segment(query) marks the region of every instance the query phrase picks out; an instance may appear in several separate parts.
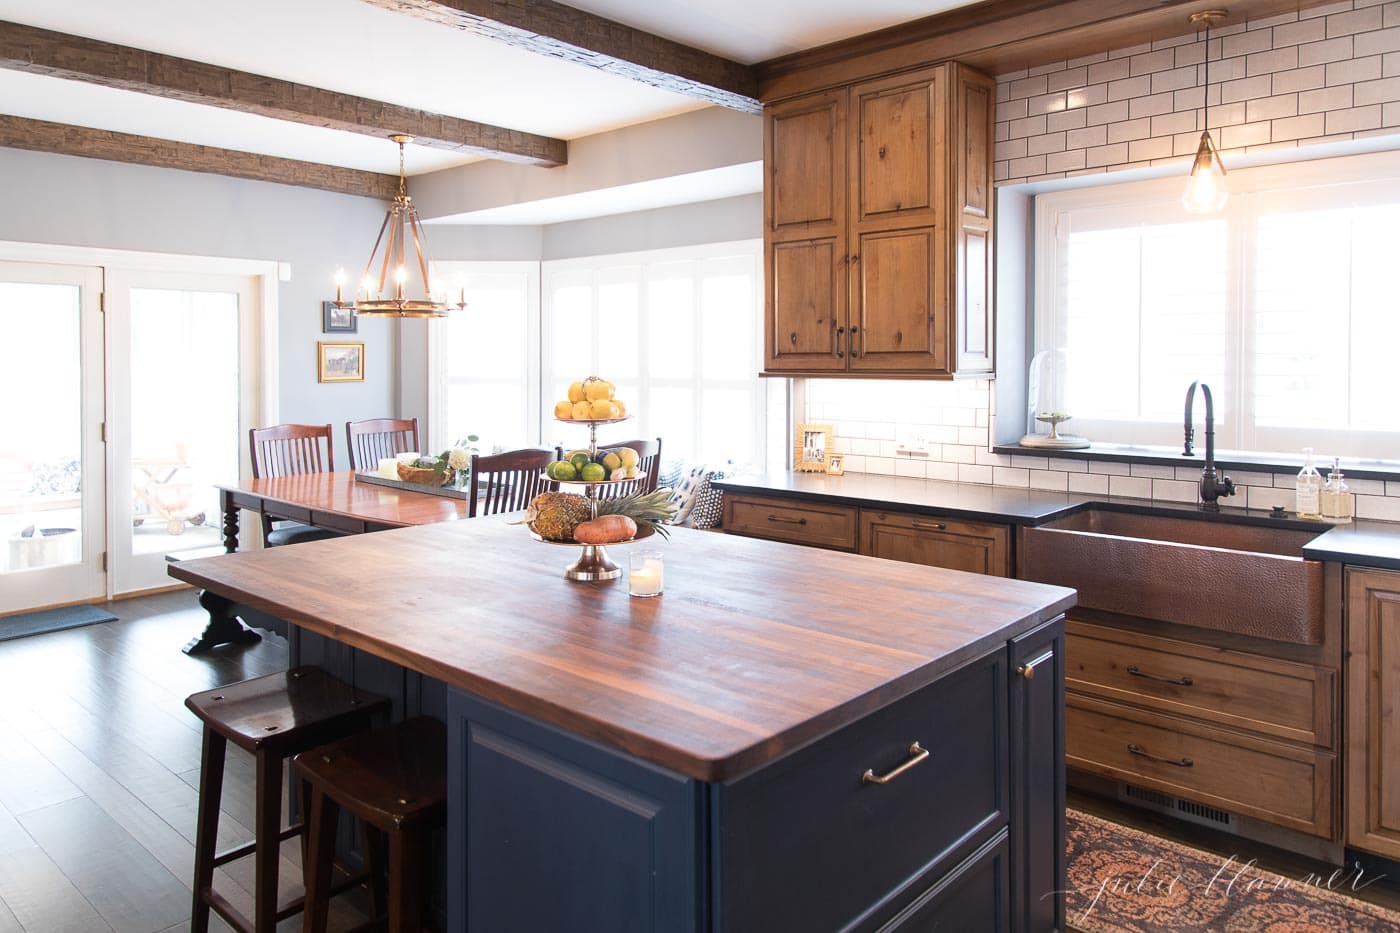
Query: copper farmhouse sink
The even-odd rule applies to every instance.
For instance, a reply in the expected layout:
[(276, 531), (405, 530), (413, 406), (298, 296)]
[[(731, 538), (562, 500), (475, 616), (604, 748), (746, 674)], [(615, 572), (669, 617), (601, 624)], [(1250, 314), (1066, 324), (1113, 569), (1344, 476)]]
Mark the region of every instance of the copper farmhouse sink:
[(1320, 644), (1323, 630), (1323, 570), (1321, 562), (1302, 559), (1301, 548), (1318, 534), (1314, 531), (1091, 509), (1023, 531), (1019, 564), (1021, 578), (1077, 588), (1081, 607), (1297, 644)]

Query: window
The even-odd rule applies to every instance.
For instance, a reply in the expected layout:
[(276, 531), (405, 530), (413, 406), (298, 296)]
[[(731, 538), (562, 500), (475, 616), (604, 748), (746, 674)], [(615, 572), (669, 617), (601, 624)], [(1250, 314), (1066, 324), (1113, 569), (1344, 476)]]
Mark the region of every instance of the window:
[(433, 265), (434, 280), (447, 283), (453, 296), (464, 292), (468, 308), (430, 322), (430, 347), (429, 450), (439, 451), (455, 441), (473, 434), (481, 438), (478, 447), (486, 454), (494, 448), (515, 449), (538, 444), (538, 338), (539, 264), (535, 262), (438, 262)]
[(766, 394), (756, 374), (761, 367), (762, 261), (759, 241), (740, 242), (543, 263), (543, 393), (541, 405), (545, 442), (577, 448), (586, 438), (553, 420), (553, 403), (566, 397), (568, 384), (593, 374), (611, 380), (635, 417), (632, 422), (608, 429), (605, 440), (661, 436), (664, 457), (761, 465), (764, 455)]
[(1326, 456), (1400, 459), (1400, 419), (1394, 411), (1400, 380), (1393, 349), (1400, 344), (1400, 270), (1395, 261), (1395, 231), (1400, 229), (1400, 155), (1384, 154), (1239, 170), (1229, 175), (1232, 197), (1221, 215), (1194, 218), (1180, 208), (1181, 177), (1041, 195), (1036, 199), (1037, 253), (1036, 350), (1063, 346), (1069, 357), (1067, 404), (1074, 419), (1067, 428), (1098, 442), (1179, 446), (1185, 390), (1195, 379), (1209, 383), (1215, 396), (1218, 447), (1246, 451), (1294, 451), (1310, 445)]

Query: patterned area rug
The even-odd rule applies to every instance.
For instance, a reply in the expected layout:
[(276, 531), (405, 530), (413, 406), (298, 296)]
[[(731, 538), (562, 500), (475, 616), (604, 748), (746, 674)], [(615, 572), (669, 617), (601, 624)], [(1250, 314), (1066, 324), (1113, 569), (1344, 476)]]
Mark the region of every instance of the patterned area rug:
[(1192, 930), (1231, 933), (1326, 933), (1400, 930), (1400, 914), (1346, 895), (1378, 880), (1374, 875), (1359, 875), (1355, 868), (1330, 874), (1292, 878), (1266, 871), (1253, 864), (1188, 847), (1074, 810), (1067, 811), (1068, 888), (1065, 917), (1070, 928), (1092, 933), (1185, 933)]

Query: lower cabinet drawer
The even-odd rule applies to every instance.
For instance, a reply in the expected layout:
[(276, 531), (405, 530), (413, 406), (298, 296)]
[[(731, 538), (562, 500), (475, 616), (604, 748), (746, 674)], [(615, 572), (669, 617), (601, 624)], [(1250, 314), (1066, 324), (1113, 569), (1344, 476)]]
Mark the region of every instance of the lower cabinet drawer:
[[(717, 788), (715, 817), (718, 822), (716, 865), (731, 866), (716, 882), (716, 928), (727, 930), (867, 930), (876, 929), (1008, 826), (1006, 652), (1002, 650), (978, 660), (874, 714), (754, 774)], [(877, 784), (863, 777), (868, 771), (889, 781)], [(928, 752), (925, 757), (910, 749), (915, 741)]]
[(1070, 693), (1067, 697), (1066, 724), (1067, 766), (1165, 792), (1324, 838), (1333, 838), (1336, 757), (1330, 754)]
[(853, 508), (815, 503), (728, 494), (724, 498), (723, 528), (725, 532), (840, 550), (854, 551), (857, 546), (857, 511)]
[(1010, 576), (1010, 526), (904, 513), (866, 509), (861, 514), (861, 554), (989, 575)]
[(1332, 746), (1336, 703), (1336, 673), (1323, 668), (1072, 621), (1067, 626), (1067, 686), (1075, 692), (1146, 707), (1156, 711), (1191, 717), (1311, 745)]
[(880, 933), (926, 933), (930, 931), (957, 931), (961, 933), (999, 933), (1010, 929), (1008, 843), (1007, 833), (1003, 832), (929, 890), (918, 897), (891, 920), (879, 928)]

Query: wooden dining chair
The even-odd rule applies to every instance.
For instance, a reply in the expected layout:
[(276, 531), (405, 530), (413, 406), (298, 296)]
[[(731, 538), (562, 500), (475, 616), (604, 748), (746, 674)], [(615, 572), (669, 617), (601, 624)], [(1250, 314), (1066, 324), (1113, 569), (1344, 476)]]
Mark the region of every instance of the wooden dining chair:
[(418, 419), (385, 419), (371, 419), (346, 423), (346, 432), (351, 471), (372, 471), (376, 469), (381, 458), (391, 458), (401, 453), (419, 450)]
[(562, 449), (528, 448), (487, 456), (473, 455), (471, 461), (471, 478), (469, 484), (468, 516), (488, 515), (525, 509), (537, 494), (556, 488), (554, 483), (543, 477), (543, 471), (552, 462), (562, 458)]
[[(334, 467), (332, 432), (331, 425), (282, 424), (264, 428), (252, 428), (249, 433), (252, 474), (254, 479), (280, 477), (333, 471)], [(263, 511), (261, 516), (264, 546), (271, 547), (341, 536), (337, 531), (292, 521), (277, 521)]]
[(652, 440), (641, 439), (606, 445), (602, 451), (611, 451), (625, 446), (634, 450), (639, 454), (638, 468), (639, 478), (623, 485), (604, 487), (605, 491), (600, 497), (611, 498), (638, 493), (647, 493), (655, 491), (658, 487), (661, 462), (662, 439), (659, 437)]

